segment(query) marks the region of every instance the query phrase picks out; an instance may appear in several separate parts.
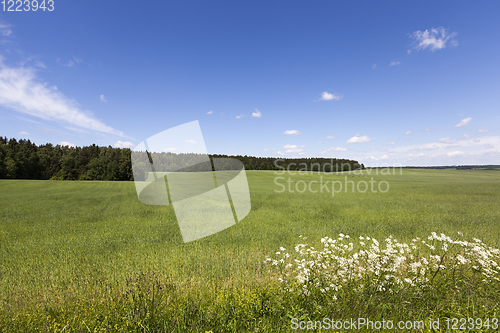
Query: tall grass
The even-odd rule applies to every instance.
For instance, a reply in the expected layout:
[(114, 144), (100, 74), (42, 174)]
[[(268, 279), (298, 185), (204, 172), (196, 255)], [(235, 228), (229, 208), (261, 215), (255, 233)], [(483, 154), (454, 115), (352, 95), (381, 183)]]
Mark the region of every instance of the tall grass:
[[(290, 317), (315, 318), (327, 316), (416, 319), (438, 316), (499, 316), (497, 284), (479, 285), (472, 274), (461, 292), (446, 289), (446, 278), (440, 293), (418, 299), (408, 294), (380, 294), (368, 292), (344, 297), (343, 301), (327, 307), (320, 296), (313, 299), (322, 310), (301, 295), (283, 293), (277, 272), (263, 262), (280, 247), (294, 248), (299, 234), (309, 238), (309, 246), (319, 247), (323, 237), (341, 233), (356, 237), (368, 235), (380, 240), (392, 235), (403, 243), (435, 231), (453, 236), (460, 230), (466, 239), (478, 238), (493, 248), (500, 248), (500, 174), (494, 171), (404, 170), (402, 175), (344, 174), (321, 175), (323, 179), (352, 180), (387, 180), (391, 186), (387, 193), (354, 192), (328, 193), (275, 193), (282, 188), (273, 183), (277, 175), (269, 171), (247, 171), (253, 210), (243, 221), (224, 231), (198, 241), (184, 244), (171, 206), (147, 206), (138, 201), (132, 182), (0, 181), (0, 330), (7, 331), (114, 331), (214, 331), (290, 331)], [(319, 180), (320, 175), (285, 175), (293, 181)]]

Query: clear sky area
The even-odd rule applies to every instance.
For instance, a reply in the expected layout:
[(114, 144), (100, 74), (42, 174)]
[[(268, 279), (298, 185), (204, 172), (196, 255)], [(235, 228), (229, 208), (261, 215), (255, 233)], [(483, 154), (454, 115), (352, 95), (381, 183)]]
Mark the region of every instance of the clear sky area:
[[(368, 166), (407, 165), (421, 166), (436, 165), (500, 164), (500, 1), (178, 1), (54, 0), (35, 10), (6, 0), (0, 4), (0, 136), (29, 139), (37, 144), (92, 145), (132, 148), (157, 133), (198, 119), (208, 152), (214, 154), (266, 156), (271, 157), (328, 157), (354, 159)], [(177, 149), (174, 142), (165, 144), (173, 153)]]

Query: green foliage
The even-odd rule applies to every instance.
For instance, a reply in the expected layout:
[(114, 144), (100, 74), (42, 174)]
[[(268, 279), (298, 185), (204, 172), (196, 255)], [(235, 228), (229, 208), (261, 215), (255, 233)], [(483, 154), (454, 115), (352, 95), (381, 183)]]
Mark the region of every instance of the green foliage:
[(0, 179), (35, 179), (68, 180), (133, 180), (130, 158), (131, 150), (127, 148), (123, 149), (108, 147), (99, 147), (95, 145), (81, 148), (48, 144), (37, 146), (29, 140), (20, 140), (0, 138)]

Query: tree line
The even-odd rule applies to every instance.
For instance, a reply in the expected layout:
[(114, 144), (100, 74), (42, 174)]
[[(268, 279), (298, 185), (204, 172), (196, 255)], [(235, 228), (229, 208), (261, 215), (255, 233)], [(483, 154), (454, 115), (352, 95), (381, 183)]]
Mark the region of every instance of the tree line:
[[(79, 180), (129, 181), (134, 179), (132, 168), (132, 151), (128, 148), (101, 147), (94, 144), (90, 146), (74, 147), (49, 144), (37, 145), (29, 140), (23, 139), (19, 140), (0, 137), (0, 179)], [(330, 172), (332, 171), (353, 170), (362, 166), (357, 161), (344, 159), (322, 158), (283, 158), (279, 159), (268, 157), (214, 155), (208, 155), (212, 158), (234, 158), (242, 162), (246, 170), (297, 170)], [(162, 158), (170, 158), (176, 161), (185, 160), (186, 156), (182, 154), (165, 153)]]
[(58, 180), (132, 180), (131, 155), (131, 150), (110, 147), (100, 147), (95, 145), (82, 147), (74, 147), (55, 145), (49, 143), (38, 146), (29, 140), (23, 140), (9, 139), (0, 137), (0, 178), (7, 179), (38, 179), (43, 180), (47, 179)]

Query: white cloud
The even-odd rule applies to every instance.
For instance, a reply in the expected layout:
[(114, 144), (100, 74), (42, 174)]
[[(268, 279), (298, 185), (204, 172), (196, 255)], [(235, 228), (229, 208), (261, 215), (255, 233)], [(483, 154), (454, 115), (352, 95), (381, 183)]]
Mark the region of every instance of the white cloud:
[(60, 141), (62, 142), (59, 142), (59, 145), (63, 146), (76, 147), (76, 145), (72, 143), (64, 141)]
[(212, 113), (213, 115), (213, 110), (210, 111), (205, 114), (211, 115)]
[(428, 132), (432, 131), (428, 128), (427, 128), (422, 131), (426, 132)]
[[(380, 149), (373, 151), (365, 151), (357, 152), (356, 160), (370, 162), (370, 156), (378, 151), (381, 155), (387, 154), (390, 158), (387, 160), (381, 158), (377, 161), (390, 161), (391, 165), (408, 165), (421, 166), (440, 165), (463, 164), (498, 164), (498, 159), (500, 155), (500, 136), (487, 136), (483, 135), (476, 138), (466, 138), (462, 137), (455, 140), (446, 137), (434, 142), (395, 147)], [(364, 163), (368, 166), (378, 166), (372, 163)]]
[(0, 23), (0, 35), (6, 37), (10, 36), (12, 32), (11, 27), (12, 26), (8, 24), (4, 24)]
[(321, 152), (321, 153), (325, 153), (340, 152), (348, 151), (348, 149), (347, 148), (339, 147), (332, 147), (328, 148)]
[(387, 145), (394, 145), (395, 143), (393, 140), (392, 142), (388, 142)]
[(451, 141), (449, 137), (445, 137), (447, 138), (442, 138), (438, 140), (438, 142), (445, 143), (453, 143), (452, 139)]
[(136, 145), (130, 142), (126, 142), (118, 141), (114, 144), (114, 147), (119, 148), (134, 148)]
[(103, 102), (107, 103), (107, 101), (104, 96), (103, 94), (101, 95), (100, 96), (100, 100)]
[(447, 153), (447, 156), (460, 156), (465, 155), (465, 153), (461, 151), (455, 151)]
[(408, 131), (407, 130), (406, 135), (410, 135), (413, 133), (410, 131)]
[(393, 66), (401, 64), (400, 63), (400, 61), (399, 61), (394, 60), (390, 62), (389, 66)]
[(441, 154), (446, 153), (446, 154), (451, 153), (451, 155), (456, 155), (457, 148), (461, 149), (461, 151), (465, 150), (469, 150), (470, 152), (479, 153), (480, 151), (479, 147), (491, 146), (496, 147), (500, 154), (500, 137), (487, 137), (483, 137), (475, 139), (467, 139), (453, 140), (447, 137), (439, 139), (437, 142), (417, 145), (411, 145), (403, 147), (398, 147), (391, 150), (394, 152), (400, 152), (423, 151), (430, 151), (441, 152)]
[(335, 139), (335, 137), (333, 136), (327, 136), (326, 139)]
[(472, 119), (471, 117), (467, 117), (469, 118), (462, 119), (458, 124), (454, 125), (454, 127), (462, 127), (468, 125), (468, 124)]
[(237, 116), (236, 115), (236, 119), (240, 119), (245, 116), (242, 114)]
[(165, 148), (164, 151), (167, 152), (173, 152), (177, 151), (177, 148)]
[(31, 134), (25, 131), (21, 131), (20, 133), (19, 131), (19, 135), (26, 135), (27, 136)]
[(303, 133), (298, 132), (300, 131), (294, 130), (288, 130), (284, 132), (284, 134), (289, 135), (300, 135)]
[(362, 136), (357, 135), (351, 138), (347, 141), (348, 144), (361, 143), (367, 143), (371, 141), (371, 139), (367, 136), (366, 135)]
[(466, 138), (470, 138), (475, 136), (479, 134), (483, 134), (488, 132), (490, 130), (485, 129), (481, 129), (477, 131), (476, 132), (464, 134), (465, 139)]
[(47, 87), (47, 83), (42, 83), (37, 79), (35, 70), (31, 68), (26, 68), (22, 67), (18, 68), (5, 66), (0, 58), (0, 105), (32, 116), (48, 120), (61, 122), (76, 126), (81, 129), (85, 129), (105, 133), (123, 136), (123, 133), (108, 126), (96, 119), (87, 111), (82, 110), (75, 101), (68, 98), (60, 92), (51, 88)]
[(294, 145), (288, 144), (284, 146), (285, 151), (284, 153), (280, 151), (277, 153), (281, 155), (289, 154), (300, 155), (304, 155), (305, 153), (304, 151), (305, 147), (304, 145), (298, 146), (299, 145)]
[(406, 155), (406, 157), (409, 159), (407, 160), (412, 160), (416, 158), (420, 158), (425, 157), (427, 156), (423, 153), (413, 154), (411, 153)]
[(445, 48), (448, 43), (453, 46), (459, 45), (457, 41), (452, 38), (458, 34), (454, 33), (448, 33), (447, 29), (441, 27), (437, 28), (433, 28), (429, 30), (421, 31), (416, 31), (409, 36), (415, 40), (414, 42), (415, 46), (413, 47), (417, 50), (425, 49), (429, 48), (432, 52), (433, 51)]
[(256, 108), (255, 107), (255, 112), (252, 113), (252, 117), (260, 118), (262, 115), (260, 111)]
[(379, 159), (384, 160), (389, 159), (389, 155), (387, 154), (385, 154)]
[(335, 93), (332, 94), (326, 91), (321, 94), (321, 98), (318, 100), (326, 101), (333, 100), (337, 100), (337, 101), (343, 98), (343, 96)]
[(197, 142), (195, 140), (191, 139), (190, 140), (186, 140), (186, 142), (192, 144), (196, 144)]
[(375, 65), (372, 65), (372, 69), (375, 70), (377, 68), (377, 64), (373, 64)]

